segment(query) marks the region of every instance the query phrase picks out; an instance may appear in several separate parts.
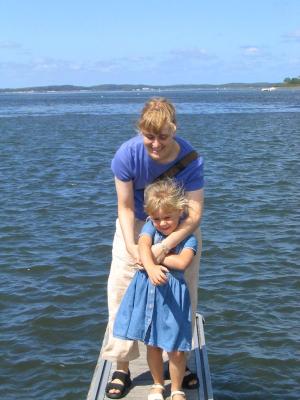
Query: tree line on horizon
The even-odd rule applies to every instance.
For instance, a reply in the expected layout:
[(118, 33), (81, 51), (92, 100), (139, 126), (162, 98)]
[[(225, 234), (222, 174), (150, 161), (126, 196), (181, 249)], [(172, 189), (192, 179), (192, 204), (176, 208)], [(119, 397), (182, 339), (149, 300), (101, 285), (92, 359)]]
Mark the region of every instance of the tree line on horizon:
[(5, 92), (13, 92), (22, 91), (26, 92), (31, 91), (37, 92), (52, 91), (74, 91), (79, 90), (83, 91), (98, 90), (106, 90), (110, 91), (123, 90), (131, 90), (144, 91), (148, 90), (171, 89), (190, 89), (221, 88), (238, 88), (257, 87), (257, 88), (268, 85), (273, 85), (277, 87), (283, 87), (300, 85), (300, 76), (296, 77), (286, 77), (282, 83), (270, 83), (266, 82), (246, 83), (238, 83), (214, 84), (186, 84), (164, 85), (129, 84), (105, 84), (90, 86), (66, 85), (55, 85), (41, 86), (17, 88), (0, 88), (0, 93)]
[(287, 84), (296, 85), (300, 84), (300, 76), (296, 77), (294, 77), (292, 78), (288, 77), (284, 79), (284, 83)]

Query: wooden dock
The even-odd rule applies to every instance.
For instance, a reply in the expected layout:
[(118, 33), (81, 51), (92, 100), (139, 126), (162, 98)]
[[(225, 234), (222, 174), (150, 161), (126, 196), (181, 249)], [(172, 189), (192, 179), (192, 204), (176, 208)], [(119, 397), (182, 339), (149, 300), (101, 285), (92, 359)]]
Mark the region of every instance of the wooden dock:
[[(213, 396), (209, 366), (205, 342), (203, 323), (203, 318), (201, 314), (197, 314), (194, 335), (195, 348), (192, 352), (188, 364), (192, 371), (197, 371), (200, 383), (199, 388), (194, 390), (185, 390), (187, 400), (213, 400)], [(146, 346), (140, 343), (140, 348), (141, 356), (136, 360), (130, 363), (131, 376), (133, 380), (133, 384), (130, 391), (125, 398), (127, 400), (142, 400), (147, 398), (152, 382), (146, 359)], [(112, 372), (116, 369), (114, 363), (101, 359), (100, 354), (99, 356), (86, 400), (101, 400), (108, 399), (105, 395), (105, 389), (107, 382), (110, 380)], [(170, 381), (165, 381), (166, 386), (165, 399), (169, 399), (170, 393)]]

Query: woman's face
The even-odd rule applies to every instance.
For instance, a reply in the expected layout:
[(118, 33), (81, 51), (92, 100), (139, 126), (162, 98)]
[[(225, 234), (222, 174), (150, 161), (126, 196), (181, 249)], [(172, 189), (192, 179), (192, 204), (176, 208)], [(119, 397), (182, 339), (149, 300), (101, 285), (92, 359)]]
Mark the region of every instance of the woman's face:
[(165, 126), (159, 134), (147, 132), (142, 132), (143, 137), (143, 141), (149, 155), (152, 159), (159, 162), (163, 162), (168, 160), (174, 150), (174, 142), (175, 144), (174, 137), (175, 133), (173, 128), (169, 126)]

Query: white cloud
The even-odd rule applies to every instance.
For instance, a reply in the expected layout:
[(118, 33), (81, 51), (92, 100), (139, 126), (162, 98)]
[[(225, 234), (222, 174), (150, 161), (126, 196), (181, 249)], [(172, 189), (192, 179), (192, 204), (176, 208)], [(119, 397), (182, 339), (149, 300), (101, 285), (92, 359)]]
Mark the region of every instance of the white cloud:
[(9, 62), (0, 62), (0, 70), (5, 71), (18, 71), (26, 69), (30, 66), (28, 64), (24, 63), (8, 61)]
[(2, 40), (4, 41), (0, 41), (0, 52), (6, 55), (4, 56), (7, 57), (18, 57), (31, 56), (31, 52), (29, 49), (25, 48), (23, 44), (13, 41), (8, 41)]
[(22, 49), (23, 47), (20, 43), (12, 41), (0, 41), (0, 49), (6, 49), (11, 50)]
[(244, 46), (242, 47), (243, 53), (244, 55), (251, 56), (255, 56), (260, 55), (261, 51), (258, 47), (252, 46)]
[[(217, 59), (206, 50), (201, 48), (191, 48), (189, 49), (173, 49), (166, 53), (157, 53), (144, 56), (134, 55), (127, 57), (115, 57), (108, 59), (99, 59), (95, 61), (87, 61), (83, 62), (75, 60), (60, 59), (51, 57), (33, 57), (29, 53), (27, 59), (10, 60), (0, 63), (0, 69), (3, 71), (11, 70), (18, 74), (30, 75), (34, 73), (49, 77), (53, 76), (69, 74), (73, 76), (85, 74), (91, 76), (94, 74), (100, 74), (107, 77), (113, 77), (118, 75), (123, 76), (127, 74), (143, 74), (147, 77), (153, 73), (159, 74), (161, 70), (169, 74), (172, 71), (178, 71), (182, 70), (190, 71), (193, 69), (207, 68), (207, 62)], [(21, 44), (10, 42), (0, 42), (0, 46), (18, 49), (23, 49)]]
[(51, 71), (72, 70), (78, 70), (82, 68), (81, 64), (70, 61), (59, 59), (48, 57), (42, 57), (38, 58), (34, 58), (32, 59), (28, 62), (28, 66), (36, 71)]
[(170, 55), (176, 57), (182, 58), (182, 57), (187, 58), (200, 59), (198, 58), (204, 59), (202, 58), (206, 59), (207, 57), (211, 57), (206, 49), (200, 48), (192, 48), (190, 49), (174, 49), (169, 52)]
[(90, 70), (96, 71), (104, 73), (111, 72), (118, 69), (120, 66), (120, 62), (119, 62), (115, 60), (110, 61), (109, 60), (105, 61), (99, 61), (95, 63), (89, 65), (86, 67)]
[(298, 29), (294, 31), (288, 33), (283, 36), (284, 38), (285, 39), (291, 41), (300, 41), (300, 29)]
[(218, 59), (218, 57), (207, 50), (203, 48), (189, 48), (187, 49), (173, 49), (167, 53), (157, 59), (157, 61), (160, 65), (165, 64), (169, 69), (171, 65), (176, 65), (177, 68), (200, 68), (206, 66), (212, 62), (216, 62)]

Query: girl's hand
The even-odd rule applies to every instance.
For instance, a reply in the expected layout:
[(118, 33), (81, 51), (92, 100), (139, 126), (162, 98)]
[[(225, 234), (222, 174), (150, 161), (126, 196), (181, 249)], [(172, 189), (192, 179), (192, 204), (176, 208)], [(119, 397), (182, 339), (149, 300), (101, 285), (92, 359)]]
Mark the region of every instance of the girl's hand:
[(147, 272), (151, 283), (156, 286), (162, 285), (167, 283), (168, 279), (166, 275), (167, 272), (169, 272), (168, 268), (164, 267), (166, 266), (158, 265), (156, 265), (152, 267), (146, 269)]

